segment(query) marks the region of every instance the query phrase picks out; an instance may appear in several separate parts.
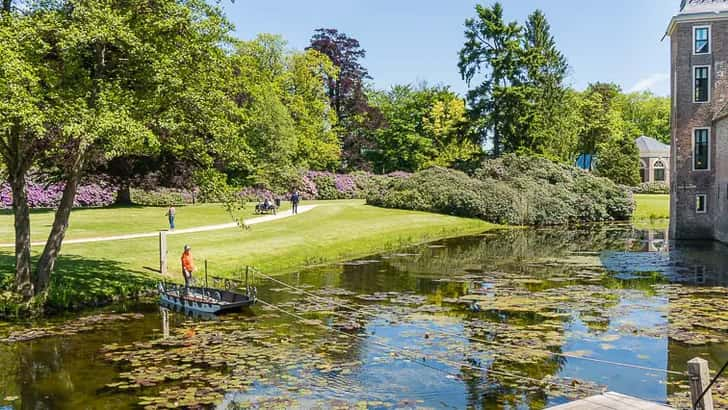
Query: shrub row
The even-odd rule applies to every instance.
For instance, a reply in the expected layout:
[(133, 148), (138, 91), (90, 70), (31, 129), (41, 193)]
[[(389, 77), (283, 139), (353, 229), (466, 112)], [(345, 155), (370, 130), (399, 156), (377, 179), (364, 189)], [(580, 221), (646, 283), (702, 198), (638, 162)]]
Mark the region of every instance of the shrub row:
[[(241, 189), (241, 197), (247, 201), (253, 202), (266, 198), (289, 199), (293, 190), (298, 190), (303, 200), (364, 199), (371, 192), (378, 192), (387, 187), (389, 180), (407, 178), (410, 174), (401, 172), (384, 175), (376, 175), (364, 172), (357, 172), (349, 174), (339, 174), (328, 172), (308, 171), (296, 175), (288, 181), (287, 186), (274, 188), (248, 187)], [(131, 203), (144, 206), (152, 206), (187, 205), (206, 200), (193, 190), (186, 190), (171, 188), (157, 187), (152, 189), (130, 188)], [(80, 186), (75, 203), (75, 207), (100, 207), (114, 204), (118, 187), (102, 179), (97, 182), (84, 183)], [(31, 208), (56, 208), (62, 194), (64, 184), (44, 184), (33, 182), (28, 184), (27, 192)], [(12, 195), (10, 186), (3, 182), (0, 186), (0, 208), (12, 208)]]
[(196, 203), (195, 192), (184, 190), (160, 187), (153, 190), (146, 190), (134, 188), (130, 189), (131, 199), (132, 203), (139, 205), (146, 206), (164, 207), (172, 205), (177, 206), (193, 204)]
[[(76, 207), (101, 207), (111, 205), (115, 201), (117, 189), (113, 184), (101, 180), (101, 181), (83, 183), (79, 186), (74, 205)], [(26, 192), (30, 208), (55, 208), (60, 201), (65, 184), (61, 183), (44, 184), (37, 182), (29, 182), (26, 188)], [(4, 182), (0, 184), (0, 208), (12, 208), (12, 190), (8, 183)]]
[(670, 189), (669, 185), (663, 182), (646, 182), (631, 188), (633, 193), (642, 194), (670, 194)]
[(266, 198), (273, 199), (277, 198), (287, 200), (293, 191), (297, 189), (303, 200), (365, 199), (370, 192), (377, 192), (385, 188), (391, 179), (402, 179), (408, 177), (412, 174), (400, 172), (383, 175), (379, 175), (363, 172), (356, 172), (349, 174), (341, 174), (317, 171), (308, 171), (297, 175), (288, 181), (288, 186), (270, 189), (266, 188), (255, 188), (251, 187), (245, 188), (241, 191), (241, 196), (248, 201), (254, 201)]
[(557, 164), (542, 158), (519, 157), (511, 155), (498, 159), (485, 161), (472, 177), (458, 171), (441, 168), (433, 168), (419, 172), (406, 179), (390, 179), (384, 190), (371, 191), (367, 198), (369, 204), (391, 208), (427, 211), (459, 216), (480, 218), (493, 223), (521, 225), (555, 225), (584, 222), (622, 220), (630, 219), (634, 206), (630, 192), (607, 179), (598, 177), (573, 167)]

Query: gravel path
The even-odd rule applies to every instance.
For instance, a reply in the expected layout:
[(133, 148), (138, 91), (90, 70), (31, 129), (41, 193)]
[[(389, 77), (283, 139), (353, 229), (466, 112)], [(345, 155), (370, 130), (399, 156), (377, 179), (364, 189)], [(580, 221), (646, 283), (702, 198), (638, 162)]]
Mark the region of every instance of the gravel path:
[[(62, 244), (77, 244), (112, 241), (142, 238), (155, 237), (159, 237), (159, 231), (153, 232), (130, 234), (114, 236), (64, 240)], [(238, 228), (238, 223), (231, 223), (212, 225), (183, 229), (177, 229), (173, 231), (168, 231), (167, 235), (177, 235), (191, 233), (213, 231), (234, 228)], [(249, 226), (286, 218), (293, 216), (291, 212), (287, 210), (274, 215), (268, 215), (247, 219), (245, 220), (245, 224)], [(317, 205), (300, 205), (298, 211), (299, 214), (307, 212), (313, 209)], [(45, 241), (41, 242), (32, 242), (30, 246), (45, 246)], [(0, 248), (11, 248), (15, 246), (14, 244), (0, 244)]]

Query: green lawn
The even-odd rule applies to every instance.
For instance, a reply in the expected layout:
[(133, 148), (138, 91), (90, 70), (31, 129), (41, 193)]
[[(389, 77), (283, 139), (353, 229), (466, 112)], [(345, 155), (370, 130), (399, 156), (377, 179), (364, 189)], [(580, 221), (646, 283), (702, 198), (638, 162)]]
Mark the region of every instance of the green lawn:
[(658, 195), (638, 194), (635, 195), (636, 207), (633, 217), (635, 220), (658, 219), (668, 219), (670, 216), (669, 203), (670, 195)]
[[(133, 206), (129, 207), (117, 207), (82, 209), (73, 210), (66, 239), (77, 239), (138, 233), (152, 232), (168, 228), (168, 221), (166, 215), (167, 208)], [(180, 229), (231, 222), (229, 214), (219, 205), (204, 204), (192, 206), (176, 207), (176, 228)], [(53, 211), (47, 210), (34, 210), (31, 215), (31, 233), (33, 241), (45, 241), (50, 230), (54, 215)], [(9, 210), (2, 210), (0, 214), (0, 243), (14, 243), (13, 217)], [(243, 217), (249, 217), (254, 215), (254, 205), (252, 204), (243, 210)], [(283, 203), (281, 210), (288, 210), (288, 203)]]
[[(236, 228), (208, 232), (168, 236), (170, 279), (180, 280), (179, 257), (184, 244), (191, 244), (198, 268), (202, 268), (207, 258), (211, 275), (235, 276), (247, 265), (255, 266), (267, 273), (282, 273), (308, 265), (352, 258), (439, 238), (483, 232), (498, 226), (478, 220), (426, 213), (378, 208), (365, 205), (362, 200), (318, 202), (313, 210), (296, 216), (253, 226), (248, 231)], [(149, 280), (157, 280), (160, 276), (152, 270), (158, 268), (158, 241), (155, 237), (115, 241), (64, 245), (55, 276), (57, 283), (52, 295), (56, 305), (63, 306), (80, 297), (92, 298), (117, 292), (135, 291)], [(156, 208), (114, 208), (89, 211), (75, 211), (70, 228), (77, 229), (75, 237), (111, 234), (152, 231), (164, 227), (164, 210)], [(214, 206), (182, 208), (178, 213), (179, 227), (205, 225), (229, 221), (222, 210)], [(0, 251), (0, 275), (10, 273), (13, 265), (12, 249), (3, 247)], [(186, 215), (198, 215), (186, 225), (181, 225)], [(101, 217), (107, 218), (107, 223), (97, 221)], [(100, 226), (99, 231), (93, 231), (92, 226)], [(36, 246), (34, 253), (40, 252), (41, 248)], [(35, 214), (34, 226), (39, 223)]]
[[(235, 228), (216, 231), (168, 236), (170, 280), (180, 280), (179, 255), (184, 244), (191, 244), (201, 274), (205, 258), (209, 263), (210, 275), (235, 276), (247, 265), (255, 266), (267, 273), (282, 273), (309, 265), (353, 258), (445, 237), (478, 233), (499, 227), (482, 221), (428, 213), (377, 208), (365, 205), (362, 200), (318, 202), (313, 210), (296, 216), (253, 226), (248, 230)], [(155, 271), (158, 267), (158, 240), (153, 237), (117, 241), (64, 245), (57, 267), (50, 299), (50, 305), (62, 308), (89, 301), (107, 301), (111, 296), (126, 295), (141, 290), (161, 277)], [(77, 210), (73, 212), (68, 238), (80, 238), (155, 231), (166, 228), (165, 208), (113, 207), (104, 209)], [(177, 226), (183, 228), (230, 222), (230, 218), (219, 205), (201, 205), (178, 208)], [(637, 205), (633, 223), (661, 223), (669, 217), (669, 195), (635, 195)], [(33, 240), (44, 240), (53, 215), (46, 211), (39, 211), (32, 214)], [(14, 261), (12, 248), (0, 248), (0, 278), (10, 279)], [(3, 212), (0, 216), (0, 242), (12, 242), (12, 215)], [(33, 247), (35, 256), (41, 251), (41, 247)]]
[(658, 194), (639, 194), (635, 196), (636, 208), (633, 217), (632, 224), (639, 229), (666, 229), (669, 225), (669, 216), (670, 196)]

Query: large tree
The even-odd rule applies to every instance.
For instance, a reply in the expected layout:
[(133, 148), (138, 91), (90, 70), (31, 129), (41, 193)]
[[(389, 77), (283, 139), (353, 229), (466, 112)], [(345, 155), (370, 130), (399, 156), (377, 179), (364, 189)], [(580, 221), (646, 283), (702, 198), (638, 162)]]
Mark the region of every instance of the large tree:
[(337, 118), (330, 105), (325, 82), (338, 71), (329, 58), (314, 50), (299, 52), (289, 52), (286, 48), (286, 42), (279, 36), (264, 34), (251, 41), (240, 41), (232, 58), (233, 76), (231, 91), (235, 103), (239, 126), (240, 150), (234, 156), (226, 155), (220, 162), (220, 167), (241, 184), (275, 184), (281, 177), (299, 169), (335, 169), (340, 160), (340, 145), (336, 134)]
[(367, 162), (366, 151), (374, 149), (373, 132), (380, 124), (380, 114), (368, 104), (365, 88), (365, 81), (370, 78), (368, 71), (362, 64), (361, 60), (365, 58), (366, 52), (361, 46), (359, 41), (335, 29), (327, 28), (321, 28), (316, 30), (311, 40), (309, 48), (328, 56), (339, 72), (327, 75), (326, 82), (330, 101), (338, 119), (340, 136), (343, 149), (344, 168), (367, 168)]
[[(12, 10), (4, 12), (0, 28), (0, 43), (8, 49), (0, 63), (4, 81), (0, 82), (0, 116), (5, 119), (0, 125), (0, 150), (13, 187), (16, 237), (16, 288), (27, 299), (47, 289), (65, 234), (79, 181), (91, 164), (120, 156), (158, 151), (162, 140), (173, 138), (179, 152), (206, 151), (217, 145), (203, 141), (210, 133), (224, 134), (213, 140), (224, 143), (227, 131), (219, 127), (225, 116), (199, 118), (199, 112), (211, 112), (203, 105), (214, 104), (210, 98), (199, 99), (201, 91), (213, 96), (222, 94), (216, 91), (210, 68), (215, 66), (225, 57), (221, 47), (231, 29), (219, 10), (202, 1), (144, 0), (95, 2), (58, 1), (28, 4), (20, 11)], [(64, 190), (47, 241), (36, 268), (32, 269), (29, 254), (30, 229), (24, 183), (30, 169), (36, 162), (42, 162), (44, 170), (64, 183)]]
[(416, 87), (405, 85), (398, 85), (385, 92), (372, 93), (372, 103), (383, 115), (383, 125), (375, 132), (378, 149), (373, 157), (376, 171), (385, 173), (397, 170), (416, 171), (432, 165), (449, 166), (466, 162), (481, 152), (480, 147), (473, 139), (463, 99), (445, 87), (422, 85)]
[[(496, 3), (491, 7), (476, 5), (476, 17), (466, 20), (466, 41), (460, 52), (459, 70), (461, 74), (471, 88), (468, 93), (472, 114), (479, 123), (483, 124), (483, 135), (495, 156), (503, 152), (518, 152), (543, 155), (556, 159), (567, 160), (561, 141), (563, 133), (571, 123), (559, 120), (573, 108), (565, 104), (568, 89), (564, 84), (568, 69), (568, 65), (562, 53), (558, 50), (548, 22), (543, 12), (537, 10), (528, 16), (525, 26), (503, 20), (503, 5)], [(480, 84), (472, 84), (477, 80)]]
[(531, 110), (526, 129), (516, 147), (532, 153), (545, 155), (554, 159), (569, 160), (569, 156), (562, 151), (562, 142), (569, 130), (564, 125), (564, 120), (574, 108), (569, 105), (568, 90), (564, 83), (568, 70), (568, 65), (564, 56), (558, 49), (549, 24), (542, 11), (536, 10), (527, 17), (524, 33), (522, 61), (526, 75), (525, 83), (528, 88), (529, 104), (525, 104), (524, 109)]
[(468, 92), (468, 98), (473, 116), (483, 119), (484, 129), (482, 133), (484, 140), (489, 137), (493, 154), (498, 157), (504, 149), (504, 141), (521, 132), (520, 128), (521, 122), (517, 117), (523, 113), (521, 106), (524, 96), (522, 92), (523, 72), (521, 65), (523, 34), (523, 28), (516, 22), (505, 22), (501, 3), (496, 3), (491, 7), (476, 5), (476, 17), (465, 20), (465, 32), (466, 42), (460, 51), (458, 67), (461, 75), (472, 88)]
[(648, 91), (625, 94), (621, 96), (621, 111), (628, 128), (627, 132), (632, 136), (637, 137), (643, 135), (655, 138), (669, 145), (671, 136), (670, 131), (670, 117), (671, 111), (670, 98), (657, 96)]
[(598, 162), (596, 170), (598, 175), (606, 177), (619, 184), (634, 186), (640, 184), (639, 163), (639, 152), (637, 147), (633, 138), (624, 136), (613, 138), (599, 145), (598, 149), (599, 153)]
[(623, 137), (625, 128), (620, 107), (619, 97), (621, 91), (618, 85), (606, 83), (595, 83), (589, 85), (587, 89), (583, 92), (580, 106), (582, 121), (579, 138), (579, 152), (587, 154), (597, 154), (599, 145), (607, 142), (611, 139), (619, 139)]

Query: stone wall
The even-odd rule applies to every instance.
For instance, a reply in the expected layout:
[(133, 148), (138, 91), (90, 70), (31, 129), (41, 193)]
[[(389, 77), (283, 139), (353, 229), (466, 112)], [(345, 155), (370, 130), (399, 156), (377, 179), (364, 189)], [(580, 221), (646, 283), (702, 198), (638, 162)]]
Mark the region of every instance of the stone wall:
[[(716, 161), (718, 155), (728, 159), (728, 147), (716, 146), (718, 131), (713, 125), (713, 118), (728, 101), (728, 20), (708, 22), (680, 22), (671, 37), (673, 120), (671, 203), (671, 236), (676, 239), (716, 239), (716, 225), (723, 226), (724, 205), (725, 195), (721, 196), (721, 181), (728, 183), (728, 169), (722, 166), (722, 161)], [(710, 128), (710, 169), (693, 171), (693, 130), (701, 127)], [(694, 84), (693, 69), (699, 65), (711, 66), (710, 103), (693, 103)], [(711, 25), (711, 55), (693, 55), (693, 26)], [(696, 213), (696, 197), (699, 193), (707, 196), (707, 211), (704, 215)], [(728, 232), (728, 226), (718, 230)]]

